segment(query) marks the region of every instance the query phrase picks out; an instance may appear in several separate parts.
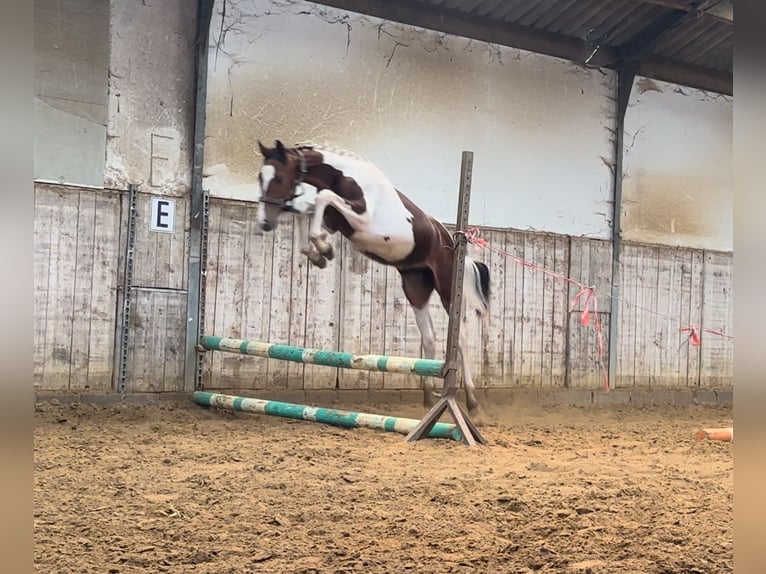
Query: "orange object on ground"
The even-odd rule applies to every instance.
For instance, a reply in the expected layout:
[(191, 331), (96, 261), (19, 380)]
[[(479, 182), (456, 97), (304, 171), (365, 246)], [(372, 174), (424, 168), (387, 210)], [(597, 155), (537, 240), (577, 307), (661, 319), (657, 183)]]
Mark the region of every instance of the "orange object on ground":
[(698, 430), (695, 434), (696, 439), (699, 440), (706, 439), (723, 441), (728, 442), (733, 442), (733, 427), (727, 427), (725, 428), (711, 428)]

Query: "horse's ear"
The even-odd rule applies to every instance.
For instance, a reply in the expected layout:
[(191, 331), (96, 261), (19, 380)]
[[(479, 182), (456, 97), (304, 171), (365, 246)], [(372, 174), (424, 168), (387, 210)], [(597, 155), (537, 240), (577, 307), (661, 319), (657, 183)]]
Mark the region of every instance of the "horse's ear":
[(264, 158), (268, 158), (270, 154), (270, 150), (264, 146), (260, 140), (258, 140), (258, 144), (261, 155), (262, 154)]
[(275, 140), (275, 150), (276, 152), (275, 157), (284, 164), (286, 161), (286, 152), (284, 144), (279, 140)]

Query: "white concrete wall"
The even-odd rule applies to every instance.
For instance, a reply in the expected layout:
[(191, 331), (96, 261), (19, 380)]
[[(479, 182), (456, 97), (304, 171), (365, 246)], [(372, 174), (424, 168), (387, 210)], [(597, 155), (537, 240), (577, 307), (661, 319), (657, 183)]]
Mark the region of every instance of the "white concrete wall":
[(255, 201), (259, 194), (255, 181), (260, 163), (256, 140), (271, 143), (276, 137), (289, 144), (307, 140), (332, 143), (355, 151), (378, 163), (400, 189), (433, 215), (449, 223), (455, 220), (461, 153), (464, 148), (475, 152), (471, 217), (472, 224), (530, 229), (601, 238), (610, 237), (614, 119), (614, 73), (581, 68), (561, 60), (384, 21), (301, 1), (256, 0), (246, 3), (226, 3), (226, 18), (221, 24), (222, 1), (217, 2), (211, 35), (206, 152), (206, 186), (214, 196)]
[(34, 179), (99, 187), (103, 184), (107, 113), (107, 89), (109, 61), (109, 0), (34, 0), (35, 80)]
[(109, 114), (106, 156), (106, 186), (123, 190), (131, 183), (141, 183), (142, 191), (157, 194), (186, 196), (191, 183), (191, 167), (194, 106), (194, 42), (196, 27), (196, 5), (182, 0), (167, 0), (147, 3), (140, 0), (112, 0), (110, 15), (111, 32), (109, 62)]
[(732, 123), (733, 101), (731, 97), (637, 77), (625, 121), (625, 155), (624, 164), (622, 233), (624, 240), (724, 251), (733, 251), (733, 213)]

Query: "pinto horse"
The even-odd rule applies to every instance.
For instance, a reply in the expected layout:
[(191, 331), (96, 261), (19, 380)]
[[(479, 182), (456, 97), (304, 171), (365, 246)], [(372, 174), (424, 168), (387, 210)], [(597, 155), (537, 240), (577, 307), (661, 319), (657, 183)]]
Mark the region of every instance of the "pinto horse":
[[(276, 228), (281, 213), (290, 212), (310, 216), (309, 241), (305, 239), (303, 226), (299, 225), (303, 253), (318, 267), (325, 267), (335, 254), (327, 235), (340, 232), (362, 253), (373, 261), (396, 268), (401, 277), (404, 294), (414, 311), (425, 358), (435, 359), (434, 329), (429, 309), (429, 299), (435, 289), (444, 308), (449, 311), (454, 260), (454, 239), (444, 225), (423, 211), (407, 197), (396, 189), (380, 169), (370, 162), (350, 152), (334, 150), (305, 145), (288, 148), (277, 140), (274, 148), (267, 148), (259, 140), (258, 145), (264, 161), (258, 177), (261, 190), (258, 218), (262, 230), (267, 232)], [(465, 306), (474, 310), (480, 319), (486, 317), (489, 308), (490, 282), (488, 266), (480, 262), (466, 258)], [(465, 351), (465, 330), (461, 330), (459, 354), (462, 365), (467, 407), (473, 416), (479, 407)], [(318, 190), (307, 215), (295, 207), (303, 182)], [(422, 377), (424, 407), (432, 406), (434, 385), (430, 378)]]

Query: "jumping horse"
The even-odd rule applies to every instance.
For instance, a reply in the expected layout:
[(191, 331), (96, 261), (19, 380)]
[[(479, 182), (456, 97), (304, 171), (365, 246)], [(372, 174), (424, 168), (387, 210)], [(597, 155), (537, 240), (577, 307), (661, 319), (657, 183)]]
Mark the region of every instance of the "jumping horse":
[[(261, 189), (258, 216), (260, 228), (266, 232), (273, 231), (283, 213), (290, 212), (310, 219), (308, 242), (303, 225), (299, 225), (301, 250), (315, 266), (322, 268), (335, 256), (333, 248), (327, 236), (339, 232), (362, 253), (373, 261), (396, 268), (401, 277), (404, 294), (414, 311), (425, 358), (435, 359), (434, 329), (428, 302), (435, 289), (444, 308), (448, 312), (454, 263), (454, 239), (444, 225), (423, 211), (395, 187), (376, 165), (350, 152), (307, 145), (286, 147), (278, 139), (273, 148), (267, 148), (259, 140), (258, 145), (264, 161), (258, 177)], [(485, 318), (489, 309), (490, 283), (488, 266), (466, 257), (465, 310), (473, 309), (479, 318)], [(472, 415), (476, 414), (479, 406), (465, 350), (465, 329), (460, 335), (459, 350), (466, 395), (466, 405)], [(310, 210), (304, 211), (296, 208), (304, 184), (316, 187), (316, 196), (309, 200)], [(434, 385), (431, 379), (423, 376), (424, 407), (432, 406)]]

